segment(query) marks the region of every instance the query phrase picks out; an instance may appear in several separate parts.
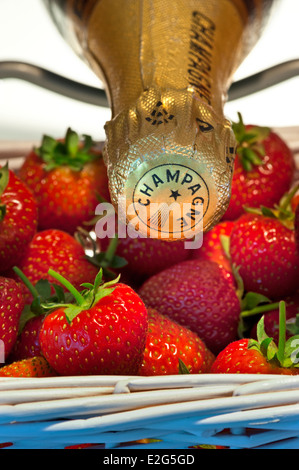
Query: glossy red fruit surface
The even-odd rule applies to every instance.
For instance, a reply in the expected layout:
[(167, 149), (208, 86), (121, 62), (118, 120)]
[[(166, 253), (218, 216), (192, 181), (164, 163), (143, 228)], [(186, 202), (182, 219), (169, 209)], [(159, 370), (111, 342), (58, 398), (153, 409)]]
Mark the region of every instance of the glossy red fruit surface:
[(189, 373), (205, 373), (209, 372), (213, 358), (211, 353), (207, 348), (203, 341), (199, 338), (197, 334), (167, 317), (157, 312), (156, 310), (149, 308), (148, 311), (149, 322), (147, 338), (142, 364), (138, 373), (145, 376), (178, 374), (180, 369), (180, 364), (179, 360), (181, 360)]
[(60, 308), (47, 315), (40, 332), (40, 341), (42, 353), (53, 368), (61, 375), (92, 375), (99, 374), (116, 375), (137, 374), (141, 363), (146, 339), (148, 321), (146, 308), (140, 298), (130, 287), (123, 284), (116, 284), (112, 292), (107, 294), (99, 300), (93, 303), (91, 307), (80, 310), (71, 321), (67, 320), (66, 314), (67, 308)]
[[(37, 204), (32, 193), (22, 180), (18, 178), (14, 172), (4, 167), (0, 169), (0, 272), (3, 273), (19, 262), (23, 255), (24, 251), (36, 232), (38, 220)], [(7, 184), (4, 183), (2, 188), (1, 183), (7, 175)]]
[(261, 205), (271, 207), (278, 202), (285, 193), (290, 189), (295, 173), (295, 162), (293, 153), (283, 138), (271, 129), (252, 125), (244, 125), (241, 120), (233, 125), (237, 141), (237, 153), (234, 165), (234, 170), (232, 182), (231, 199), (223, 220), (236, 220), (245, 212), (244, 207), (250, 207), (259, 208)]
[(244, 283), (245, 290), (260, 293), (274, 300), (280, 300), (285, 297), (294, 293), (298, 287), (299, 265), (299, 257), (295, 244), (294, 231), (283, 225), (278, 219), (247, 213), (236, 222), (230, 238), (230, 254), (232, 262), (236, 267), (239, 267), (239, 273)]
[(231, 282), (226, 278), (218, 264), (209, 260), (188, 260), (163, 271), (149, 278), (139, 289), (139, 294), (147, 306), (153, 308), (195, 332), (212, 352), (216, 353), (236, 338), (241, 307), (240, 302), (235, 289)]

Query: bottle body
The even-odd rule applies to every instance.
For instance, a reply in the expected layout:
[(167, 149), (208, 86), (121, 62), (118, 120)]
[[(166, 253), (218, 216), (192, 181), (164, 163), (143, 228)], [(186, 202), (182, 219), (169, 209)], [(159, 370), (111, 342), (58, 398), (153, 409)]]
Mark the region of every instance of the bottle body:
[(104, 156), (107, 167), (112, 203), (125, 214), (126, 222), (133, 221), (139, 232), (146, 236), (155, 236), (167, 239), (192, 237), (198, 230), (208, 230), (220, 220), (229, 203), (236, 144), (230, 123), (223, 114), (226, 94), (236, 69), (259, 38), (272, 1), (268, 0), (147, 0), (78, 0), (48, 0), (49, 5), (58, 9), (54, 15), (63, 34), (105, 83), (112, 114), (111, 120), (105, 124), (106, 137)]

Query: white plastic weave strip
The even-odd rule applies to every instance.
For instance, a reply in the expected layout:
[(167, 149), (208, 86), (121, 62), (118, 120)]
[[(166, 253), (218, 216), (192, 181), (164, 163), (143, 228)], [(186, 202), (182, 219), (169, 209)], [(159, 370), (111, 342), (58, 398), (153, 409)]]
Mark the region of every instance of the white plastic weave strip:
[[(24, 448), (50, 449), (88, 443), (104, 448), (157, 448), (186, 449), (200, 444), (219, 445), (234, 448), (299, 448), (299, 377), (270, 375), (230, 374), (217, 375), (204, 374), (200, 375), (151, 377), (115, 377), (111, 376), (79, 377), (61, 377), (34, 379), (28, 378), (23, 379), (5, 378), (0, 380), (0, 442), (13, 442), (11, 449)], [(154, 439), (158, 442), (139, 443), (145, 439)]]

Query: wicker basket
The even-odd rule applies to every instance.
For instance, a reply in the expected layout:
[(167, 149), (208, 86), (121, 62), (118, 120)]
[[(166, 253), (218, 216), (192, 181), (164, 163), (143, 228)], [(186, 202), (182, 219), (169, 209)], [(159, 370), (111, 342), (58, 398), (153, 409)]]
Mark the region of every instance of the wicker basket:
[[(13, 443), (8, 449), (63, 449), (74, 445), (95, 444), (90, 448), (114, 449), (188, 449), (201, 445), (221, 446), (232, 449), (299, 449), (299, 376), (256, 375), (244, 374), (200, 374), (153, 377), (130, 377), (102, 376), (31, 378), (0, 378), (0, 443)], [(0, 165), (9, 159), (11, 168), (18, 169), (24, 154), (33, 146), (32, 142), (15, 144), (2, 142), (0, 146)], [(288, 142), (294, 153), (299, 169), (299, 129), (294, 127), (277, 130)]]
[(30, 378), (1, 378), (0, 383), (0, 442), (13, 442), (12, 449), (59, 449), (80, 444), (96, 444), (97, 448), (114, 449), (188, 449), (200, 445), (224, 446), (233, 449), (299, 449), (299, 377), (291, 376), (224, 374), (200, 374), (151, 377), (117, 377), (109, 376)]

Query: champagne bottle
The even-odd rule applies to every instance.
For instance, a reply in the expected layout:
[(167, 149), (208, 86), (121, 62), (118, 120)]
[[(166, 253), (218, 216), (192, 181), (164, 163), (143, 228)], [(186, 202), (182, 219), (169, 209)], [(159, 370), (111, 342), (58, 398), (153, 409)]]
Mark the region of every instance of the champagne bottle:
[(207, 231), (220, 220), (229, 203), (236, 145), (230, 122), (224, 115), (223, 109), (234, 72), (259, 39), (274, 0), (44, 0), (63, 36), (104, 82), (111, 110), (111, 119), (105, 125), (106, 139), (103, 153), (108, 172), (111, 201), (129, 224), (134, 222), (136, 230), (145, 236), (155, 236), (170, 240), (178, 238), (190, 238), (200, 231)]

